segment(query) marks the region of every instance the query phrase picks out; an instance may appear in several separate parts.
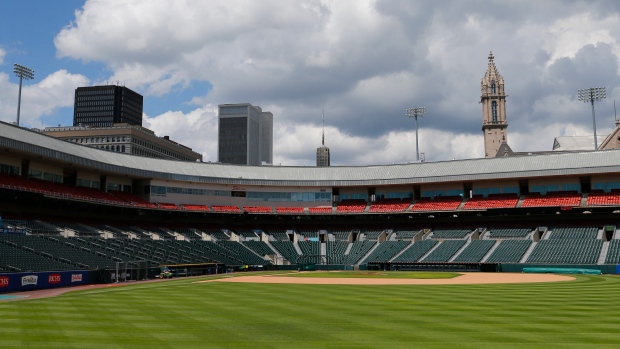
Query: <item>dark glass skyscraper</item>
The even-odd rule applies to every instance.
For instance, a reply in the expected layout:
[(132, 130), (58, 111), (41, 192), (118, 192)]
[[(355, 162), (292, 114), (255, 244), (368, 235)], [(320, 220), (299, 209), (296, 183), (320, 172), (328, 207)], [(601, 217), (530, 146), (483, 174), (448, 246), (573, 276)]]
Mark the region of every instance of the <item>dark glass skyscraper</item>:
[(227, 104), (219, 105), (218, 155), (218, 161), (224, 163), (247, 165), (260, 165), (264, 163), (272, 164), (273, 160), (273, 114), (269, 112), (263, 112), (261, 108), (247, 103), (241, 104)]
[(123, 86), (109, 85), (102, 86), (78, 87), (75, 91), (74, 116), (73, 126), (109, 127), (117, 123), (123, 123), (134, 125), (142, 126), (143, 96)]

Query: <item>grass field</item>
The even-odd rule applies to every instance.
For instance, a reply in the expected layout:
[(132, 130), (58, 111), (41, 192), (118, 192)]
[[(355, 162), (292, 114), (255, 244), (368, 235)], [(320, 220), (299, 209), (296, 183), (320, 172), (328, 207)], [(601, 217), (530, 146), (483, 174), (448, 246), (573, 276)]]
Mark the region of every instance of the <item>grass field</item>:
[(386, 278), (409, 279), (449, 279), (462, 275), (458, 273), (448, 272), (407, 272), (405, 271), (401, 272), (385, 271), (336, 271), (326, 272), (318, 271), (315, 272), (289, 273), (281, 276), (292, 277), (315, 278), (379, 278), (383, 279)]
[(53, 298), (0, 303), (0, 344), (3, 348), (323, 348), (618, 348), (620, 344), (620, 303), (616, 300), (620, 287), (620, 278), (613, 276), (582, 276), (571, 282), (527, 284), (367, 286), (339, 285), (289, 285), (218, 283), (193, 283), (196, 279), (131, 285), (127, 287), (110, 287), (70, 293)]

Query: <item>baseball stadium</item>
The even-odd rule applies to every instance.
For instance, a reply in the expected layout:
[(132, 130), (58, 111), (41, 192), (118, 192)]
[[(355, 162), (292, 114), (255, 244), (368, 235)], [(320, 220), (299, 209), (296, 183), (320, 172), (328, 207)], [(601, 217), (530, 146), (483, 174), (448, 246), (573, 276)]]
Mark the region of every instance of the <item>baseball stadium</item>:
[(0, 239), (0, 331), (3, 347), (91, 348), (132, 347), (296, 348), (461, 347), (535, 348), (544, 347), (618, 347), (619, 305), (612, 300), (618, 289), (620, 268), (620, 150), (533, 153), (529, 155), (391, 165), (315, 167), (252, 166), (156, 159), (97, 149), (0, 122), (0, 211), (2, 221)]

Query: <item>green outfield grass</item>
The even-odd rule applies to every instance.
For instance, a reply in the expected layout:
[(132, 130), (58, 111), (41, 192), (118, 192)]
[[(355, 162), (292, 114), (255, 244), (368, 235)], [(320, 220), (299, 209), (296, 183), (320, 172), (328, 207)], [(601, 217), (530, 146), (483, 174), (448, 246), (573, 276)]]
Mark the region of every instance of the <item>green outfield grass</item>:
[(620, 348), (620, 303), (617, 299), (620, 288), (620, 278), (613, 276), (581, 276), (571, 282), (489, 285), (424, 285), (388, 286), (252, 284), (228, 283), (194, 283), (195, 279), (177, 280), (120, 287), (109, 287), (69, 293), (53, 298), (0, 303), (0, 344), (2, 348), (248, 348), (567, 348)]
[(293, 277), (314, 278), (387, 278), (410, 279), (449, 279), (461, 275), (460, 273), (448, 272), (415, 272), (399, 271), (397, 272), (391, 271), (318, 271), (314, 272), (290, 273), (281, 276)]

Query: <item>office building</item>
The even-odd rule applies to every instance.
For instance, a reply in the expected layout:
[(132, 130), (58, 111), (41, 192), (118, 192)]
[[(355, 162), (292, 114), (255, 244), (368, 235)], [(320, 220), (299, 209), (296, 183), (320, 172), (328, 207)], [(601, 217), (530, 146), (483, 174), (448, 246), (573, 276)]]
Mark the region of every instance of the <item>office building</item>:
[(263, 112), (259, 106), (254, 106), (248, 103), (242, 103), (240, 104), (225, 104), (219, 105), (218, 118), (218, 161), (224, 163), (257, 166), (263, 164), (273, 164), (273, 114), (269, 112)]
[(73, 126), (111, 127), (114, 124), (122, 123), (132, 125), (142, 126), (143, 96), (123, 86), (109, 85), (100, 86), (78, 87), (75, 91), (75, 96)]
[(168, 136), (160, 137), (156, 136), (153, 131), (140, 126), (125, 124), (115, 124), (110, 127), (93, 127), (87, 126), (61, 127), (47, 127), (41, 132), (53, 137), (95, 148), (122, 153), (154, 158), (188, 161), (202, 161), (202, 154), (195, 152), (190, 148), (170, 140)]

